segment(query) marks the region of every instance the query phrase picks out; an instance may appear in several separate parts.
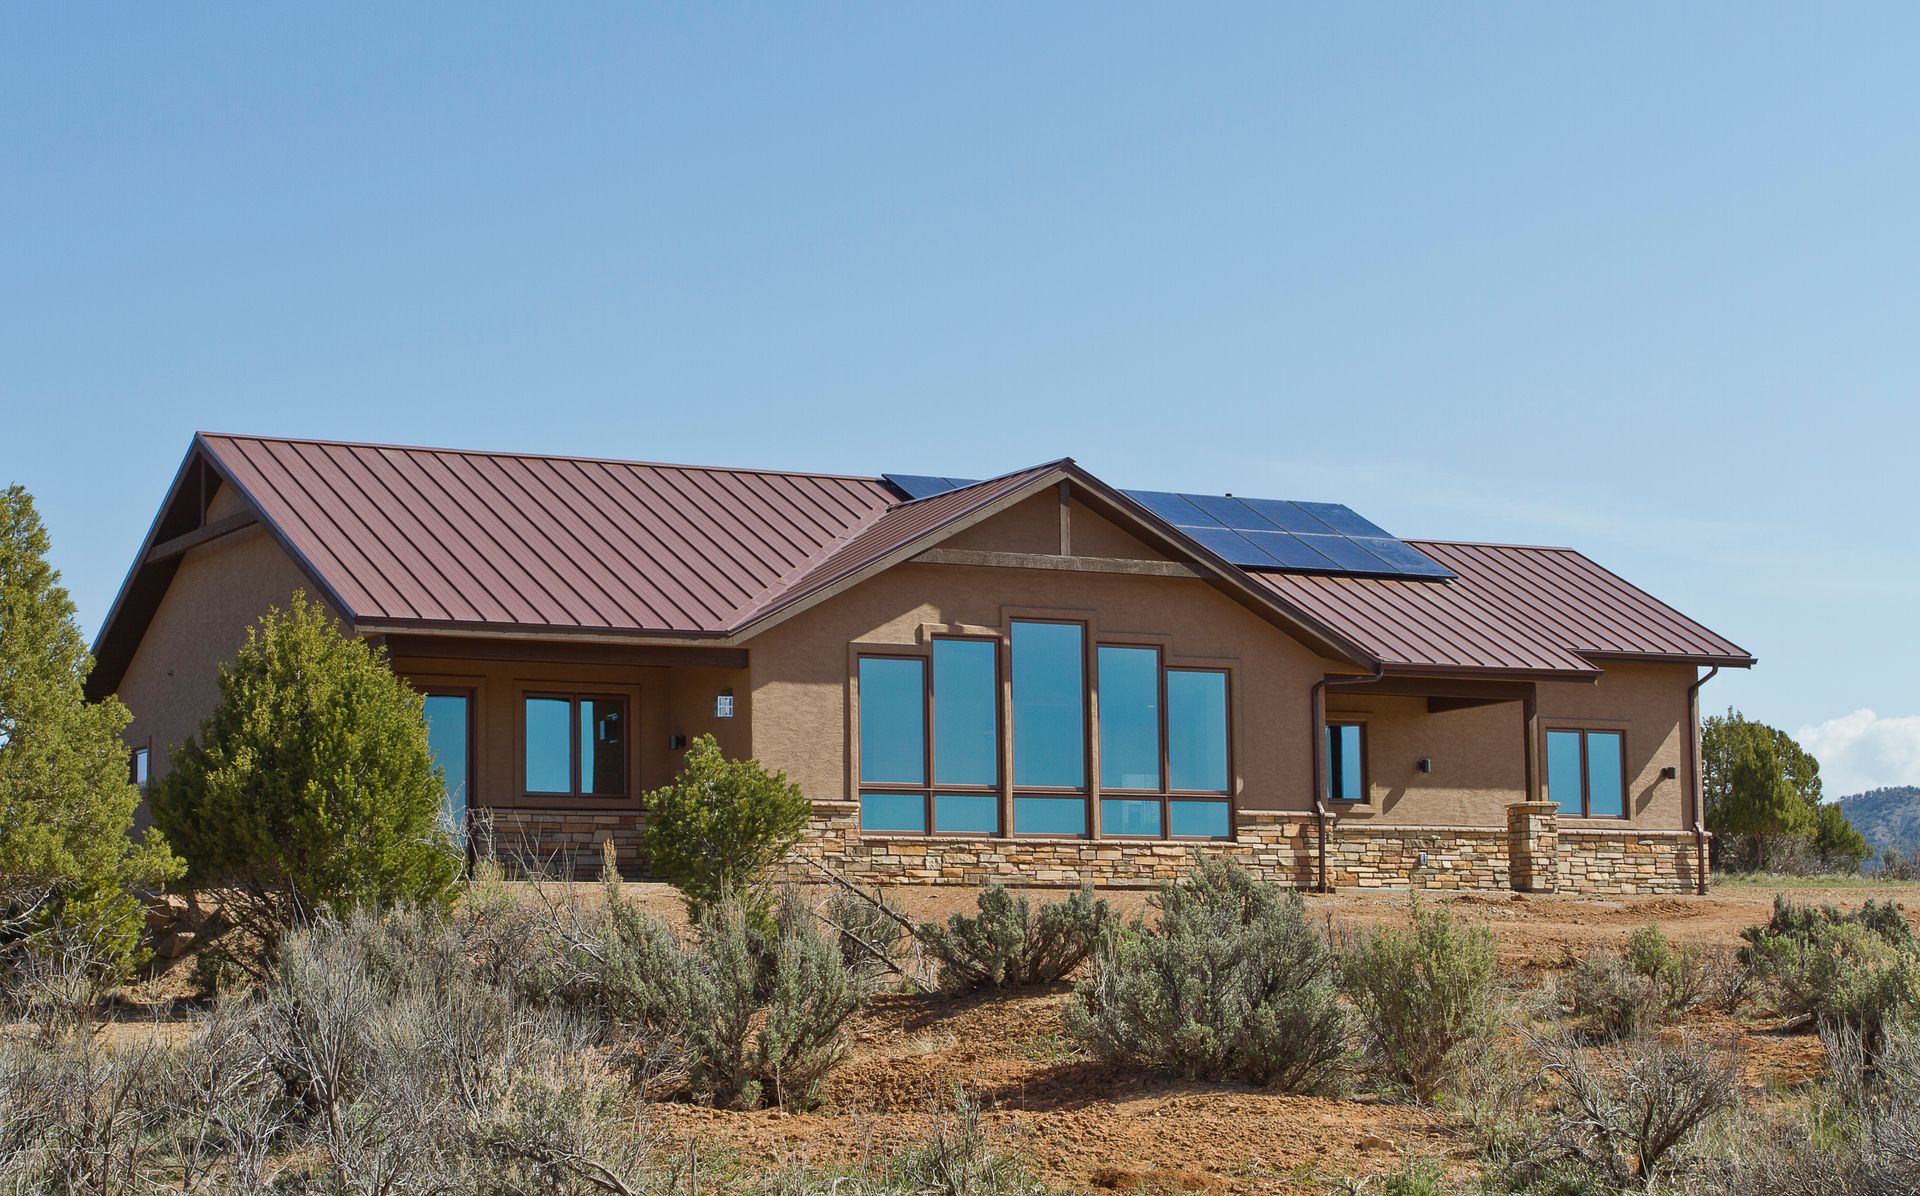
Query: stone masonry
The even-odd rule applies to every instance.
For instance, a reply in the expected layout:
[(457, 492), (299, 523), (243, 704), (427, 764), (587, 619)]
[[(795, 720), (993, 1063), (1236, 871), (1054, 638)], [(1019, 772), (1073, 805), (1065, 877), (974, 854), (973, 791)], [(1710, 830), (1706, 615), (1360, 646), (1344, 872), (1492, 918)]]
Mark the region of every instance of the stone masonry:
[[(1282, 885), (1309, 889), (1317, 883), (1320, 833), (1313, 813), (1242, 810), (1233, 841), (1211, 842), (861, 835), (856, 801), (816, 801), (810, 828), (795, 853), (809, 856), (844, 876), (870, 883), (979, 885), (991, 880), (1033, 886), (1143, 888), (1179, 876), (1196, 855), (1223, 855)], [(1518, 803), (1510, 806), (1505, 827), (1388, 825), (1329, 817), (1327, 880), (1334, 889), (1505, 890), (1610, 894), (1690, 892), (1695, 884), (1695, 844), (1692, 832), (1561, 826), (1552, 803)], [(609, 840), (623, 875), (645, 876), (643, 813), (492, 809), (483, 811), (474, 831), (476, 850), (498, 857), (509, 869), (582, 879), (597, 879)], [(786, 864), (786, 877), (799, 883), (818, 880), (818, 872), (796, 860)]]
[[(1599, 894), (1690, 892), (1694, 887), (1694, 840), (1691, 832), (1559, 827), (1556, 806), (1523, 802), (1511, 808), (1507, 827), (1387, 825), (1329, 818), (1328, 880), (1332, 888), (1559, 891)], [(1235, 840), (1219, 842), (1159, 842), (1114, 840), (973, 838), (859, 834), (857, 802), (816, 802), (811, 827), (797, 850), (844, 876), (874, 884), (981, 884), (990, 880), (1038, 886), (1150, 887), (1180, 874), (1197, 855), (1226, 855), (1279, 884), (1310, 889), (1317, 881), (1319, 843), (1314, 814), (1242, 810)], [(787, 876), (796, 882), (817, 879), (817, 872), (797, 861), (787, 864)]]

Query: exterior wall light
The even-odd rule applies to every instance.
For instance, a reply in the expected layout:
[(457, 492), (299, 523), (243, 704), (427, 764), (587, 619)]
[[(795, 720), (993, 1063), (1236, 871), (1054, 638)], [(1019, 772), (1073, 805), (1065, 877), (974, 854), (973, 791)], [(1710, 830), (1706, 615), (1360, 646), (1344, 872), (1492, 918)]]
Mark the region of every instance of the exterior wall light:
[(718, 719), (731, 719), (734, 715), (734, 700), (733, 691), (729, 688), (722, 690), (716, 698), (714, 716)]
[(1416, 767), (1419, 772), (1430, 774), (1433, 770), (1433, 760), (1430, 758), (1421, 758), (1416, 762)]

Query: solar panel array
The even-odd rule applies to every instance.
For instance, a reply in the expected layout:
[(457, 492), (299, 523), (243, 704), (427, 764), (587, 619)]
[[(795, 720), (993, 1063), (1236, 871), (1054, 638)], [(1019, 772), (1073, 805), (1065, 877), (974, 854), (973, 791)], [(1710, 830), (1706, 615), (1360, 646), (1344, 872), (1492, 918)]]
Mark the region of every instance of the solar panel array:
[(884, 481), (902, 493), (911, 501), (934, 496), (955, 489), (977, 484), (977, 480), (920, 475), (892, 474), (882, 474)]
[(1445, 579), (1455, 574), (1342, 504), (1131, 490), (1125, 494), (1232, 564), (1252, 569)]
[[(1342, 504), (1131, 490), (1123, 493), (1233, 565), (1258, 570), (1445, 579), (1456, 575)], [(883, 479), (911, 501), (977, 483), (971, 480), (924, 475), (885, 474)]]

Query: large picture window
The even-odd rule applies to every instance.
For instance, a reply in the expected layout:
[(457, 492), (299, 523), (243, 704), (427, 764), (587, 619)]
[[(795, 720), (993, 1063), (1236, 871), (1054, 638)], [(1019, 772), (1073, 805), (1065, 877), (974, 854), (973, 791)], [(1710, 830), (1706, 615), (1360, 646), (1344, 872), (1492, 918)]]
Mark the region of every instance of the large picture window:
[(628, 738), (625, 699), (609, 695), (527, 694), (523, 700), (524, 789), (529, 797), (579, 797), (618, 798), (627, 795)]
[[(1228, 673), (1224, 670), (1168, 666), (1158, 646), (1097, 643), (1090, 663), (1087, 627), (1075, 621), (1012, 620), (1006, 643), (986, 638), (936, 637), (925, 654), (873, 653), (856, 658), (860, 827), (869, 833), (1087, 837), (1091, 828), (1089, 769), (1091, 742), (1099, 744), (1100, 827), (1102, 836), (1157, 838), (1228, 838), (1232, 832)], [(1007, 661), (1011, 716), (1002, 726), (1002, 653)], [(1090, 677), (1098, 672), (1098, 726), (1090, 726)], [(1011, 788), (1011, 826), (1002, 827), (1001, 786)], [(1003, 753), (1011, 755), (1011, 777), (1002, 777)]]
[(1617, 730), (1549, 729), (1546, 733), (1546, 764), (1548, 800), (1557, 803), (1561, 813), (1572, 816), (1625, 818), (1627, 814), (1625, 782), (1624, 733)]
[(861, 656), (858, 664), (860, 744), (861, 828), (880, 833), (997, 834), (999, 830), (999, 680), (997, 643), (985, 639), (937, 638), (928, 656)]
[[(1100, 822), (1102, 837), (1167, 837), (1224, 838), (1231, 833), (1230, 807), (1224, 796), (1229, 788), (1227, 674), (1218, 670), (1164, 668), (1158, 647), (1101, 644), (1097, 649), (1101, 799)], [(1218, 799), (1199, 799), (1186, 794), (1220, 794)]]
[(1014, 621), (1010, 633), (1014, 776), (1015, 795), (1013, 821), (1015, 834), (1072, 837), (1088, 833), (1085, 626), (1075, 622)]

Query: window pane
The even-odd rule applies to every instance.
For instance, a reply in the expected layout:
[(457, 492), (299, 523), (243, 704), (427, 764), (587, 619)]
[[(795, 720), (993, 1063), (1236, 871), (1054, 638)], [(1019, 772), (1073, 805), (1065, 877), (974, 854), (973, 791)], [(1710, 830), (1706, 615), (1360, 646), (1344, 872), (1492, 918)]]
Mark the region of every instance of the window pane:
[(859, 660), (859, 690), (861, 778), (864, 783), (925, 784), (924, 662), (918, 659), (864, 657)]
[(1067, 836), (1083, 836), (1086, 832), (1086, 802), (1083, 798), (1016, 797), (1014, 803), (1015, 832), (1021, 834), (1037, 834)]
[(572, 702), (563, 698), (529, 697), (525, 700), (525, 789), (531, 793), (570, 793), (572, 789), (570, 719)]
[(1348, 801), (1365, 801), (1367, 797), (1364, 787), (1363, 728), (1358, 724), (1328, 724), (1327, 729), (1327, 763), (1328, 791), (1331, 800)]
[(1161, 813), (1159, 800), (1125, 799), (1103, 799), (1101, 803), (1101, 834), (1112, 836), (1159, 836), (1161, 832)]
[(1151, 648), (1103, 646), (1098, 648), (1099, 726), (1100, 775), (1102, 788), (1159, 790), (1160, 782), (1159, 652)]
[(865, 831), (925, 833), (925, 798), (918, 794), (870, 794), (861, 795), (861, 829)]
[(1013, 725), (1015, 784), (1080, 788), (1085, 786), (1085, 746), (1083, 628), (1077, 624), (1014, 622), (1011, 630), (1012, 655)]
[(1177, 790), (1226, 792), (1228, 788), (1227, 674), (1219, 671), (1169, 670), (1166, 676), (1167, 690), (1170, 786)]
[(580, 736), (580, 773), (583, 792), (596, 796), (617, 796), (625, 793), (625, 733), (624, 702), (617, 699), (583, 698), (579, 702)]
[(945, 833), (974, 833), (997, 834), (999, 830), (998, 797), (990, 795), (936, 795), (935, 800), (936, 830)]
[(150, 749), (145, 746), (134, 750), (132, 754), (130, 777), (133, 784), (142, 789), (147, 787), (149, 779)]
[(427, 725), (429, 747), (435, 763), (442, 769), (445, 780), (445, 815), (449, 828), (457, 835), (464, 837), (468, 802), (467, 773), (469, 755), (468, 738), (468, 698), (463, 695), (436, 695), (426, 695), (423, 701), (423, 712)]
[(1626, 814), (1624, 778), (1622, 768), (1623, 736), (1618, 732), (1591, 731), (1587, 733), (1587, 754), (1589, 815), (1620, 817)]
[(1582, 811), (1581, 778), (1581, 734), (1576, 731), (1548, 731), (1547, 736), (1546, 764), (1547, 800), (1558, 803), (1561, 813), (1578, 816)]
[(938, 784), (995, 786), (998, 782), (998, 744), (997, 733), (999, 697), (996, 680), (996, 643), (980, 640), (936, 639), (932, 646), (934, 695), (935, 779)]
[(1227, 838), (1230, 833), (1229, 804), (1223, 801), (1172, 800), (1170, 804), (1171, 835), (1179, 837)]

